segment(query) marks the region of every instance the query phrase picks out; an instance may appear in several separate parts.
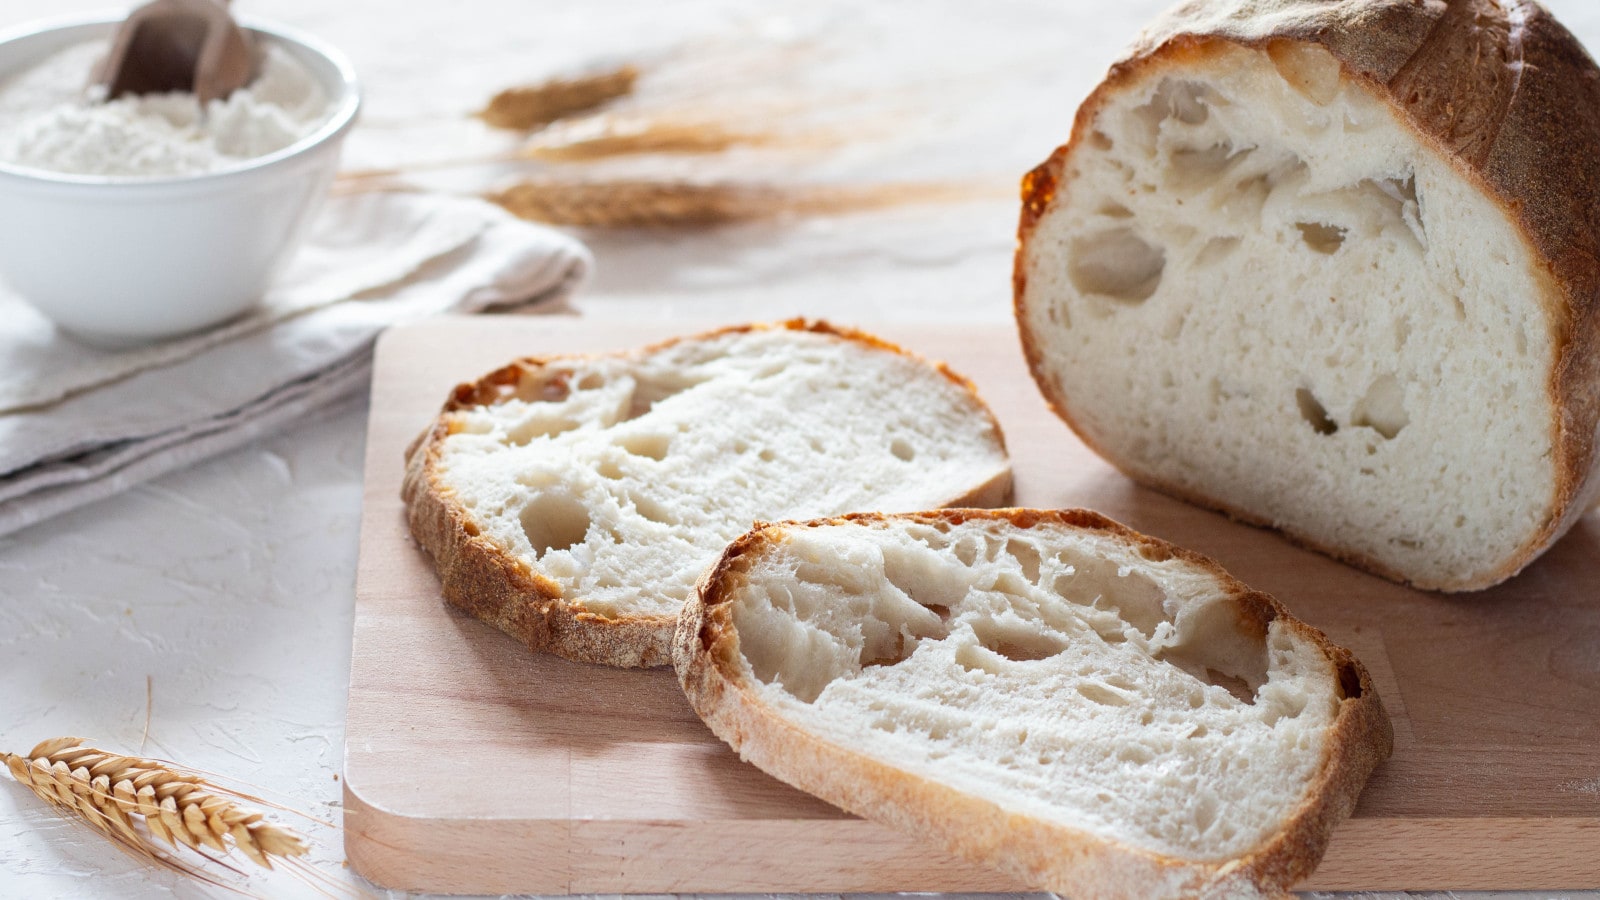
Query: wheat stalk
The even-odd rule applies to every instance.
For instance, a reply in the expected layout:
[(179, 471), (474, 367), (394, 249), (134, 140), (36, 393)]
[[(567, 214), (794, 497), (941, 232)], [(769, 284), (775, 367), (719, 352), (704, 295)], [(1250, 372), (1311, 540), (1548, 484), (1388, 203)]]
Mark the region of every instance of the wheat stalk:
[(238, 802), (238, 798), (255, 799), (209, 782), (203, 777), (158, 760), (124, 756), (82, 746), (82, 738), (64, 737), (43, 741), (25, 756), (7, 753), (0, 755), (12, 776), (53, 807), (80, 818), (133, 853), (200, 878), (206, 876), (168, 856), (158, 839), (175, 849), (182, 845), (212, 860), (206, 849), (224, 855), (235, 849), (260, 866), (272, 869), (272, 858), (292, 860), (309, 852), (305, 840), (293, 831), (266, 821), (261, 813)]
[(493, 127), (516, 130), (532, 130), (571, 115), (592, 110), (606, 103), (632, 93), (640, 72), (633, 65), (624, 65), (617, 68), (569, 77), (559, 77), (535, 84), (509, 88), (496, 94), (477, 116)]
[(485, 197), (520, 217), (549, 224), (583, 227), (705, 226), (800, 215), (814, 215), (848, 212), (922, 202), (946, 202), (988, 196), (994, 192), (992, 185), (952, 183), (911, 183), (846, 186), (787, 186), (742, 182), (699, 182), (686, 180), (529, 178)]

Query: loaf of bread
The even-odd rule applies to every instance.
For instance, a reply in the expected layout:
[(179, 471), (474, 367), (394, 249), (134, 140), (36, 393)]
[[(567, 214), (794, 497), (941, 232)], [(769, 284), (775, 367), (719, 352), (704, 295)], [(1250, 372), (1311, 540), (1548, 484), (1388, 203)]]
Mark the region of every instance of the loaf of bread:
[(723, 330), (623, 354), (524, 360), (456, 388), (438, 419), (410, 449), (403, 491), (413, 535), (434, 558), (447, 600), (529, 645), (573, 659), (619, 666), (667, 665), (676, 616), (702, 570), (757, 519), (832, 515), (859, 509), (911, 510), (950, 505), (995, 505), (1010, 497), (1010, 469), (998, 424), (966, 380), (871, 336), (814, 322), (796, 321)]
[(1088, 444), (1140, 482), (1253, 522), (1391, 579), (1446, 592), (1485, 588), (1514, 575), (1565, 533), (1597, 496), (1596, 431), (1600, 418), (1600, 72), (1574, 37), (1533, 1), (1508, 0), (1190, 0), (1151, 26), (1081, 106), (1067, 144), (1026, 179), (1015, 276), (1016, 313), (1032, 373), (1051, 404)]
[(1250, 590), (1203, 557), (1131, 531), (1091, 512), (950, 510), (893, 516), (867, 515), (757, 527), (730, 545), (683, 610), (674, 647), (678, 677), (698, 715), (745, 759), (781, 780), (864, 817), (925, 837), (1037, 887), (1071, 897), (1274, 897), (1315, 868), (1335, 825), (1350, 813), (1371, 769), (1391, 752), (1390, 726), (1364, 667), (1269, 597)]

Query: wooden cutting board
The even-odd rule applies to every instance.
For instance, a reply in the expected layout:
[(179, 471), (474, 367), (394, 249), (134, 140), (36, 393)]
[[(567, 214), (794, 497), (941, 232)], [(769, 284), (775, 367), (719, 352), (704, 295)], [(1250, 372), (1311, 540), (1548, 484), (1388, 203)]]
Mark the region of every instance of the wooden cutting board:
[[(373, 387), (355, 616), (345, 781), (347, 853), (362, 875), (385, 887), (457, 893), (968, 891), (1020, 890), (1024, 886), (823, 804), (742, 763), (695, 719), (669, 670), (617, 671), (531, 654), (499, 632), (444, 607), (430, 562), (408, 536), (398, 495), (404, 447), (433, 416), (450, 387), (522, 355), (619, 349), (702, 328), (547, 318), (470, 318), (391, 330), (379, 344)], [(1409, 591), (1299, 549), (1280, 538), (1137, 487), (1093, 455), (1046, 409), (1025, 370), (1011, 327), (860, 325), (968, 374), (995, 409), (1015, 460), (1018, 505), (1092, 507), (1139, 529), (1210, 554), (1250, 585), (1272, 593), (1365, 661), (1393, 718), (1396, 743), (1307, 889), (1571, 889), (1600, 887), (1600, 516), (1590, 515), (1524, 575), (1491, 592), (1455, 597)]]

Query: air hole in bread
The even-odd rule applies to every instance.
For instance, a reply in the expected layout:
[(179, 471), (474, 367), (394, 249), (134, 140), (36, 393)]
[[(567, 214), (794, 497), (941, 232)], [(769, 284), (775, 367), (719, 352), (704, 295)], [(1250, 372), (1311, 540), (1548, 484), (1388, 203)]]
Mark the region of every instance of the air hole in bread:
[(544, 492), (536, 495), (523, 509), (519, 517), (523, 531), (536, 556), (543, 558), (548, 552), (566, 550), (585, 540), (590, 524), (589, 513), (580, 499), (564, 492)]
[(904, 462), (909, 462), (915, 459), (916, 452), (909, 442), (898, 438), (892, 441), (890, 448), (891, 454), (896, 458)]
[(1359, 673), (1355, 665), (1349, 661), (1340, 662), (1338, 670), (1340, 692), (1340, 696), (1345, 699), (1359, 699), (1363, 694)]
[(1109, 218), (1118, 219), (1124, 219), (1131, 218), (1135, 215), (1129, 208), (1120, 203), (1113, 201), (1104, 201), (1098, 209), (1098, 213)]
[(1042, 559), (1040, 551), (1032, 544), (1026, 541), (1011, 538), (1005, 545), (1006, 552), (1021, 565), (1023, 577), (1030, 583), (1037, 584), (1040, 578)]
[(674, 377), (658, 373), (656, 377), (646, 378), (641, 377), (636, 383), (629, 401), (629, 408), (624, 420), (632, 420), (648, 414), (655, 406), (671, 398), (687, 391), (701, 384), (706, 379), (680, 376)]
[(582, 376), (577, 383), (578, 390), (595, 390), (607, 382), (605, 378), (600, 372), (589, 372)]
[(1398, 353), (1402, 351), (1410, 337), (1412, 330), (1411, 320), (1407, 317), (1403, 316), (1396, 320), (1394, 325), (1395, 337), (1395, 352)]
[(1113, 707), (1121, 707), (1129, 705), (1130, 701), (1128, 697), (1100, 683), (1088, 681), (1084, 681), (1076, 685), (1076, 690), (1081, 696), (1098, 705)]
[(1224, 236), (1208, 239), (1202, 247), (1196, 257), (1195, 265), (1201, 267), (1213, 266), (1224, 261), (1238, 249), (1242, 241), (1239, 237)]
[(932, 526), (917, 525), (906, 528), (906, 533), (917, 542), (935, 551), (942, 551), (950, 545), (950, 540), (945, 531)]
[(1344, 244), (1348, 230), (1342, 227), (1315, 222), (1298, 222), (1294, 225), (1298, 230), (1305, 245), (1312, 250), (1323, 255), (1331, 255), (1337, 252)]
[(968, 534), (958, 538), (953, 547), (953, 552), (962, 565), (969, 567), (973, 566), (978, 558), (983, 545), (975, 535)]
[(1338, 431), (1338, 425), (1329, 416), (1324, 406), (1309, 389), (1302, 387), (1295, 390), (1295, 399), (1300, 416), (1320, 435), (1332, 435)]
[(1165, 265), (1165, 251), (1149, 243), (1127, 228), (1116, 228), (1076, 238), (1072, 241), (1068, 266), (1068, 277), (1081, 293), (1101, 296), (1128, 303), (1140, 303), (1152, 296), (1159, 286)]
[(904, 631), (896, 631), (892, 644), (886, 646), (882, 645), (874, 648), (869, 645), (863, 647), (860, 665), (863, 669), (872, 667), (896, 665), (908, 659), (915, 646), (915, 641), (908, 647)]
[(1030, 662), (1048, 659), (1061, 653), (1067, 646), (1066, 639), (1057, 633), (1040, 631), (1022, 622), (1010, 623), (992, 618), (975, 618), (968, 622), (981, 646), (993, 653), (1013, 662)]
[(536, 385), (529, 399), (544, 402), (558, 403), (567, 400), (571, 393), (571, 389), (567, 379), (573, 374), (569, 371), (559, 371), (552, 374), (551, 378)]
[(1055, 553), (1051, 569), (1056, 573), (1050, 580), (1049, 589), (1060, 598), (1074, 604), (1112, 614), (1113, 618), (1099, 616), (1090, 618), (1091, 625), (1107, 642), (1116, 643), (1126, 640), (1124, 625), (1130, 625), (1148, 640), (1162, 623), (1170, 622), (1164, 607), (1166, 595), (1160, 586), (1146, 574), (1116, 565), (1106, 560), (1071, 551)]
[(1266, 640), (1266, 623), (1243, 627), (1228, 603), (1189, 607), (1176, 622), (1175, 640), (1158, 651), (1156, 656), (1209, 686), (1219, 687), (1245, 704), (1254, 704), (1258, 690), (1265, 683), (1270, 660)]
[(1222, 687), (1235, 697), (1245, 703), (1252, 705), (1255, 701), (1255, 692), (1243, 678), (1233, 676), (1212, 668), (1205, 668), (1202, 679), (1215, 686)]
[(615, 441), (615, 445), (632, 455), (659, 461), (665, 458), (670, 447), (671, 437), (657, 434), (635, 432), (618, 436)]
[(1181, 125), (1198, 125), (1204, 123), (1209, 116), (1208, 101), (1214, 102), (1219, 98), (1215, 91), (1202, 83), (1171, 79), (1163, 79), (1149, 102), (1133, 111), (1134, 116), (1143, 124), (1150, 146), (1154, 145), (1164, 123), (1171, 120)]
[(885, 549), (883, 559), (885, 580), (915, 602), (935, 614), (940, 621), (949, 621), (952, 611), (965, 597), (968, 591), (967, 585), (950, 577), (951, 573), (932, 553), (909, 551), (899, 548)]
[(1172, 149), (1164, 175), (1166, 186), (1173, 189), (1189, 192), (1210, 187), (1219, 181), (1231, 169), (1246, 159), (1253, 151), (1249, 148), (1236, 152), (1233, 143), (1224, 141), (1201, 148), (1184, 147)]
[(1395, 438), (1410, 422), (1404, 403), (1404, 388), (1394, 376), (1385, 374), (1375, 380), (1354, 408), (1351, 423), (1353, 427), (1368, 427), (1376, 431), (1386, 440)]
[(635, 509), (639, 515), (650, 521), (669, 526), (678, 524), (678, 519), (667, 506), (647, 496), (637, 495), (632, 495), (631, 499)]
[(556, 415), (545, 415), (534, 412), (527, 418), (515, 425), (506, 432), (505, 442), (511, 446), (523, 446), (537, 439), (550, 437), (579, 428), (579, 422), (572, 418)]
[(1410, 232), (1416, 243), (1418, 249), (1427, 249), (1427, 239), (1422, 219), (1421, 199), (1417, 191), (1415, 173), (1410, 173), (1402, 178), (1379, 179), (1371, 183), (1393, 204), (1384, 204), (1391, 215), (1397, 216)]
[(1333, 55), (1319, 45), (1299, 41), (1279, 39), (1268, 43), (1267, 53), (1278, 73), (1291, 88), (1318, 106), (1325, 106), (1338, 95), (1340, 87), (1341, 65)]

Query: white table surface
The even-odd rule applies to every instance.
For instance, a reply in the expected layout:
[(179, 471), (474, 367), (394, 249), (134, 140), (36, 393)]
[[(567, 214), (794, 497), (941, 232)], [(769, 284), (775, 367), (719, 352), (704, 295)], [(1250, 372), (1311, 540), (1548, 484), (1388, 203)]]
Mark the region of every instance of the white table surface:
[[(299, 26), (347, 50), (366, 82), (368, 105), (345, 161), (353, 168), (470, 154), (507, 145), (464, 116), (496, 89), (601, 59), (655, 59), (661, 83), (697, 87), (693, 108), (738, 111), (771, 122), (793, 121), (795, 110), (835, 110), (860, 141), (806, 162), (803, 172), (830, 178), (986, 178), (1000, 185), (992, 200), (698, 233), (590, 235), (600, 272), (574, 306), (593, 317), (759, 319), (806, 313), (862, 323), (885, 319), (999, 322), (1009, 318), (1009, 268), (1016, 209), (1008, 186), (1065, 137), (1073, 111), (1117, 49), (1165, 0), (1013, 0), (980, 4), (958, 0), (781, 0), (741, 3), (730, 0), (455, 0), (426, 4), (371, 0), (239, 0), (240, 12)], [(0, 748), (22, 752), (44, 737), (73, 733), (109, 748), (138, 749), (145, 726), (147, 680), (153, 697), (146, 751), (267, 787), (291, 805), (337, 820), (365, 415), (365, 401), (354, 400), (283, 435), (0, 540)], [(121, 857), (83, 828), (61, 821), (15, 784), (0, 787), (0, 898), (224, 896)], [(79, 0), (0, 0), (0, 27), (105, 5)], [(1591, 46), (1600, 46), (1600, 2), (1551, 0), (1547, 3)], [(336, 831), (312, 826), (318, 865), (333, 878), (350, 882)], [(479, 169), (433, 177), (441, 188), (470, 188), (506, 173)], [(277, 875), (252, 886), (266, 896), (315, 896), (290, 879)]]

